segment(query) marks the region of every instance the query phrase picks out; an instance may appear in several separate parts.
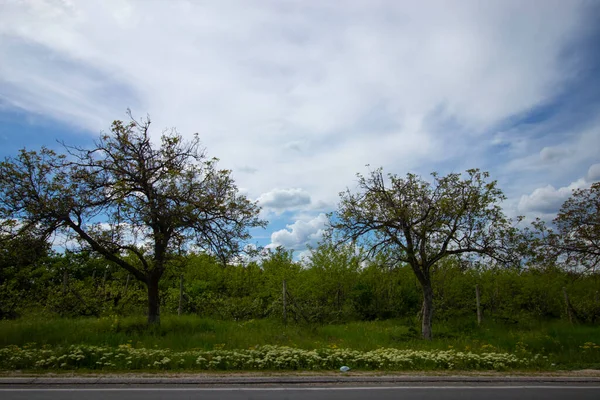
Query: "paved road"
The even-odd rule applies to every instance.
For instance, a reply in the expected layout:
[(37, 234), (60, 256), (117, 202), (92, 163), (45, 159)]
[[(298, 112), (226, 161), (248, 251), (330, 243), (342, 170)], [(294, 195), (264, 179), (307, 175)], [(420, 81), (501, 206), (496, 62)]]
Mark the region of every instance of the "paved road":
[(154, 400), (163, 399), (182, 400), (187, 399), (210, 400), (221, 399), (225, 400), (262, 399), (268, 400), (283, 399), (295, 400), (299, 399), (322, 400), (395, 399), (410, 400), (414, 399), (427, 400), (458, 400), (477, 399), (492, 400), (509, 399), (513, 400), (536, 399), (558, 400), (567, 399), (577, 400), (600, 399), (600, 385), (563, 385), (432, 385), (368, 386), (326, 386), (322, 387), (302, 386), (285, 387), (273, 386), (269, 387), (243, 386), (228, 387), (152, 386), (127, 387), (111, 386), (100, 387), (96, 386), (62, 386), (46, 387), (16, 386), (0, 388), (0, 398), (4, 400), (44, 400), (73, 399), (96, 400), (112, 399), (125, 400)]

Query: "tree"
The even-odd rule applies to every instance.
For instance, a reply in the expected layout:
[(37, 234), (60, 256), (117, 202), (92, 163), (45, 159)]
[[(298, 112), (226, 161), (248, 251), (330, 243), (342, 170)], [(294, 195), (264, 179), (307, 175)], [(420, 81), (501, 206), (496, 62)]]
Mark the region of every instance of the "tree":
[(351, 293), (357, 280), (360, 269), (361, 254), (350, 244), (338, 246), (327, 236), (315, 248), (309, 247), (310, 253), (305, 260), (306, 269), (304, 279), (310, 282), (309, 288), (311, 297), (318, 299), (318, 309), (322, 315), (338, 321), (347, 315), (350, 307), (345, 307), (351, 297)]
[(559, 248), (566, 257), (565, 262), (571, 265), (581, 266), (588, 270), (594, 271), (600, 264), (600, 182), (596, 182), (588, 189), (576, 189), (572, 195), (562, 206), (555, 220), (559, 241)]
[(25, 230), (18, 237), (12, 234), (13, 227), (6, 226), (8, 232), (0, 232), (0, 319), (8, 317), (15, 317), (17, 307), (25, 301), (34, 290), (32, 283), (35, 269), (50, 256), (50, 245), (45, 237), (40, 237), (34, 230)]
[[(8, 229), (4, 232), (0, 231), (0, 271), (7, 267), (13, 266), (19, 268), (25, 267), (36, 263), (37, 261), (46, 257), (50, 254), (50, 245), (46, 237), (40, 235), (33, 230), (21, 230), (20, 235), (16, 236), (13, 233), (14, 225), (12, 229)], [(6, 221), (5, 228), (9, 225)]]
[(249, 239), (248, 228), (266, 225), (258, 218), (259, 206), (239, 193), (229, 170), (217, 170), (216, 159), (207, 159), (196, 134), (190, 142), (185, 142), (175, 129), (163, 132), (159, 147), (154, 146), (149, 135), (150, 119), (136, 121), (128, 111), (129, 122), (113, 121), (110, 134), (102, 134), (91, 149), (63, 145), (66, 152), (60, 154), (46, 148), (36, 151), (21, 150), (17, 157), (5, 159), (0, 165), (0, 217), (5, 223), (18, 221), (23, 231), (33, 226), (48, 232), (60, 231), (77, 240), (81, 246), (92, 250), (130, 273), (148, 288), (148, 323), (159, 323), (159, 282), (173, 257), (192, 248), (219, 256), (224, 262), (240, 251), (242, 241)]
[(600, 264), (600, 182), (595, 182), (590, 188), (574, 190), (570, 198), (565, 201), (553, 222), (554, 228), (548, 227), (540, 218), (533, 223), (534, 229), (530, 232), (531, 240), (536, 262), (557, 263), (565, 267), (581, 271), (588, 271), (595, 272)]
[(421, 286), (423, 294), (422, 337), (430, 340), (432, 336), (433, 296), (431, 273), (439, 261), (451, 255), (475, 254), (492, 257), (506, 262), (509, 253), (500, 251), (507, 248), (514, 231), (498, 204), (504, 197), (495, 181), (488, 181), (489, 174), (475, 169), (468, 170), (464, 175), (454, 173), (441, 177), (436, 173), (432, 174), (433, 182), (429, 182), (414, 174), (407, 174), (405, 179), (389, 173), (386, 180), (381, 169), (377, 169), (365, 177), (358, 174), (359, 193), (351, 193), (349, 189), (341, 193), (339, 209), (331, 218), (331, 227), (339, 233), (339, 241), (353, 241), (359, 243), (371, 255), (383, 250), (394, 255), (396, 263), (407, 263), (411, 267)]

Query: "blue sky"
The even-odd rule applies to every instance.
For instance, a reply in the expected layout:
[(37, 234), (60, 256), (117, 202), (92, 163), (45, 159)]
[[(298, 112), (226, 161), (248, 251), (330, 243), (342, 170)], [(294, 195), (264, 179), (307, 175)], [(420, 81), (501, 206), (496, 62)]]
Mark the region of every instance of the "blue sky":
[(21, 147), (58, 146), (56, 140), (86, 146), (115, 119), (123, 119), (128, 106), (137, 115), (151, 114), (157, 139), (163, 128), (176, 127), (186, 138), (198, 132), (210, 156), (220, 157), (222, 167), (232, 169), (240, 189), (263, 205), (263, 217), (271, 221), (268, 229), (252, 231), (260, 245), (283, 246), (301, 251), (320, 240), (329, 210), (334, 211), (340, 190), (356, 187), (355, 173), (367, 173), (366, 163), (400, 175), (456, 172), (475, 167), (488, 170), (508, 196), (504, 206), (507, 214), (550, 219), (574, 188), (588, 187), (600, 177), (600, 2), (575, 0), (485, 1), (340, 1), (272, 0), (244, 1), (10, 0), (0, 3), (0, 156), (12, 156)]

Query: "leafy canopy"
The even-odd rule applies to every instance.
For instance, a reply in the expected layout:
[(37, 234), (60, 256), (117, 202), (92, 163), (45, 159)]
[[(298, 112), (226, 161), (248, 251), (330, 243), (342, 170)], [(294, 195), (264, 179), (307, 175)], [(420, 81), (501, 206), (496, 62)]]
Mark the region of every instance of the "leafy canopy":
[(556, 263), (566, 268), (582, 272), (595, 272), (600, 265), (600, 182), (595, 182), (590, 188), (574, 190), (570, 198), (565, 201), (553, 222), (553, 226), (547, 226), (544, 221), (537, 219), (533, 224), (533, 230), (528, 231), (530, 244), (535, 261), (548, 264)]
[[(0, 216), (6, 224), (17, 221), (23, 230), (41, 226), (46, 231), (64, 231), (84, 247), (88, 247), (124, 268), (142, 281), (152, 274), (160, 277), (170, 257), (191, 247), (220, 256), (224, 261), (241, 250), (240, 243), (250, 238), (247, 228), (266, 225), (258, 218), (259, 206), (239, 193), (229, 170), (216, 169), (216, 159), (207, 159), (197, 135), (188, 143), (174, 130), (163, 132), (158, 148), (152, 143), (149, 132), (150, 119), (135, 121), (129, 112), (130, 122), (113, 121), (110, 134), (103, 134), (91, 149), (66, 146), (63, 155), (44, 147), (38, 151), (21, 150), (17, 157), (7, 159), (0, 164)], [(129, 262), (123, 254), (135, 255), (137, 263)]]
[(372, 255), (384, 249), (395, 256), (396, 261), (410, 264), (420, 280), (429, 280), (430, 268), (446, 256), (473, 253), (491, 256), (503, 260), (507, 259), (509, 238), (514, 232), (498, 203), (505, 198), (495, 181), (488, 181), (489, 174), (475, 169), (468, 170), (464, 175), (453, 173), (443, 176), (433, 173), (431, 182), (409, 173), (403, 178), (393, 174), (384, 175), (382, 169), (376, 169), (367, 176), (358, 175), (358, 193), (351, 193), (349, 189), (341, 193), (339, 208), (332, 221), (332, 226), (340, 233), (343, 240), (359, 241)]

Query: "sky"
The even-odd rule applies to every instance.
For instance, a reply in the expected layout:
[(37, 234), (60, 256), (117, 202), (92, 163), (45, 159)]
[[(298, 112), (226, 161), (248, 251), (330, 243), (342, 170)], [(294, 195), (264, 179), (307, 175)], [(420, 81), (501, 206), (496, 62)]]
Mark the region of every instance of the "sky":
[(600, 23), (600, 1), (556, 0), (423, 1), (387, 0), (219, 0), (0, 0), (0, 157), (15, 156), (19, 148), (60, 147), (57, 141), (86, 147), (116, 119), (126, 119), (127, 107), (137, 116), (151, 115), (155, 138), (172, 126), (189, 139), (197, 132), (209, 156), (220, 158), (219, 167), (230, 169), (241, 191), (262, 206), (261, 216), (269, 221), (268, 228), (252, 230), (254, 244), (270, 247), (283, 246), (301, 253), (319, 242), (327, 222), (326, 213), (336, 210), (340, 190), (356, 190), (357, 175), (378, 167), (398, 175), (460, 172), (473, 167), (488, 171), (508, 197), (503, 206), (507, 215), (550, 220), (575, 188), (585, 188), (600, 180)]

